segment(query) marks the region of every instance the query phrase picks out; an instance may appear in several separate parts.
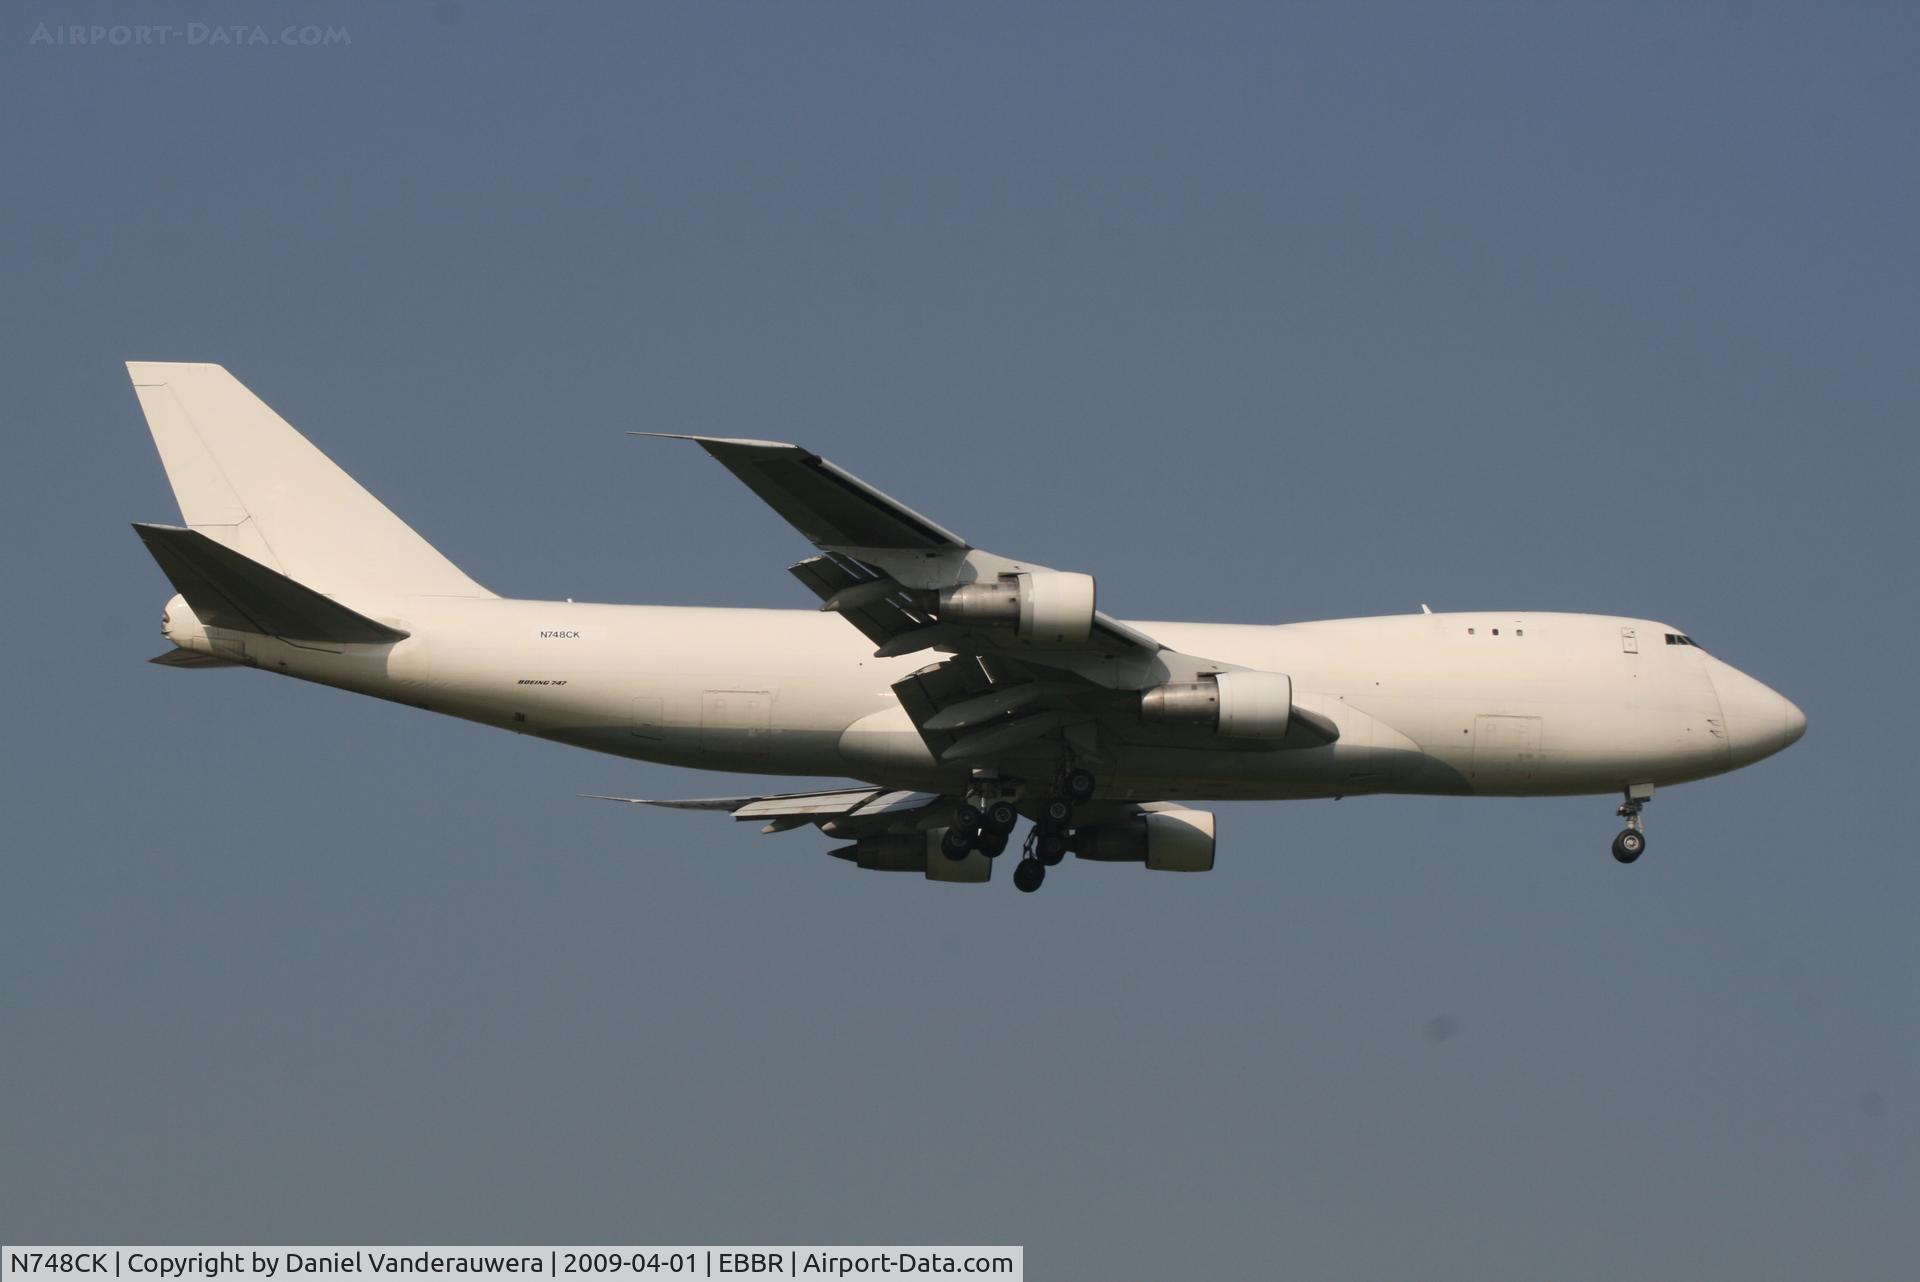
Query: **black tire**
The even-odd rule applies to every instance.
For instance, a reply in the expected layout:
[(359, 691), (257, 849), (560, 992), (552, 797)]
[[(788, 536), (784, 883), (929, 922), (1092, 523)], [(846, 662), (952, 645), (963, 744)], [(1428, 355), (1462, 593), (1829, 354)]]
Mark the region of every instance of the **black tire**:
[(950, 859), (956, 862), (964, 861), (973, 850), (975, 838), (973, 833), (958, 828), (948, 827), (941, 840), (942, 852)]
[(1632, 829), (1625, 829), (1618, 834), (1612, 844), (1612, 855), (1621, 864), (1630, 864), (1636, 861), (1645, 850), (1646, 842), (1642, 833)]
[(1091, 772), (1081, 768), (1075, 768), (1066, 772), (1063, 781), (1063, 789), (1069, 801), (1078, 804), (1091, 800), (1095, 793), (1096, 781)]
[(1003, 835), (1011, 832), (1018, 822), (1019, 816), (1017, 808), (1010, 802), (1002, 800), (993, 803), (987, 807), (982, 825), (991, 832)]
[(953, 820), (953, 827), (971, 832), (978, 830), (981, 825), (982, 814), (979, 808), (968, 802), (962, 802), (956, 807)]
[(1071, 820), (1073, 813), (1072, 804), (1063, 798), (1050, 798), (1043, 803), (1041, 809), (1041, 823), (1056, 827), (1065, 827)]
[(1034, 847), (1036, 859), (1045, 866), (1053, 866), (1059, 864), (1064, 857), (1067, 847), (1066, 833), (1056, 830), (1043, 830), (1037, 835)]
[(1013, 876), (1014, 886), (1023, 893), (1031, 893), (1039, 889), (1045, 879), (1045, 866), (1036, 860), (1022, 859), (1016, 867)]
[(1004, 852), (1008, 844), (1008, 835), (1000, 832), (986, 832), (977, 838), (974, 846), (989, 859), (997, 858)]

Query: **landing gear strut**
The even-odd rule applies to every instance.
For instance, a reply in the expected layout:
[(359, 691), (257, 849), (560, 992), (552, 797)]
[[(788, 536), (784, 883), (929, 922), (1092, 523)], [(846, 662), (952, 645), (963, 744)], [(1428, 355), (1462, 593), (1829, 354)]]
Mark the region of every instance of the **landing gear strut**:
[(1647, 796), (1635, 796), (1638, 789), (1630, 788), (1624, 801), (1617, 810), (1616, 814), (1625, 821), (1626, 826), (1614, 839), (1611, 849), (1614, 859), (1623, 864), (1630, 864), (1637, 860), (1646, 848), (1646, 838), (1641, 813), (1651, 791), (1647, 790)]
[(1043, 884), (1047, 868), (1061, 863), (1066, 847), (1066, 837), (1064, 831), (1039, 822), (1029, 832), (1013, 875), (1015, 887), (1025, 893), (1032, 893)]
[(1055, 778), (1053, 793), (1040, 801), (1034, 825), (1030, 831), (1014, 874), (1015, 885), (1021, 892), (1032, 893), (1043, 883), (1047, 869), (1058, 865), (1066, 855), (1075, 807), (1093, 799), (1097, 785), (1094, 775), (1083, 767), (1063, 766)]

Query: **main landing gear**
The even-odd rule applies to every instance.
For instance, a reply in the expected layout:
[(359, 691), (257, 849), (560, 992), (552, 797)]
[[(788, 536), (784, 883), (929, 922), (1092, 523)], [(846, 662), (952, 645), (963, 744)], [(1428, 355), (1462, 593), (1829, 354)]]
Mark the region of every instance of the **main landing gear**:
[(1075, 806), (1092, 800), (1097, 783), (1091, 772), (1079, 767), (1067, 767), (1056, 777), (1054, 793), (1041, 801), (1035, 823), (1026, 840), (1020, 861), (1014, 870), (1014, 885), (1023, 893), (1033, 893), (1043, 884), (1047, 869), (1058, 865), (1066, 855)]
[(1021, 857), (1014, 871), (1014, 885), (1023, 892), (1032, 893), (1042, 885), (1048, 868), (1058, 865), (1063, 859), (1067, 849), (1067, 834), (1065, 830), (1043, 822), (1034, 824), (1023, 846)]
[(1616, 812), (1627, 825), (1614, 839), (1611, 848), (1613, 857), (1622, 864), (1631, 864), (1641, 856), (1647, 845), (1641, 811), (1653, 792), (1650, 787), (1643, 789), (1634, 787), (1627, 790), (1626, 799)]
[(942, 841), (942, 852), (956, 862), (965, 860), (975, 850), (991, 858), (997, 857), (1005, 851), (1011, 833), (1019, 818), (1018, 811), (1010, 800), (967, 797), (957, 806)]
[[(1076, 806), (1092, 799), (1098, 786), (1092, 773), (1080, 767), (1064, 767), (1055, 778), (1053, 790), (1036, 803), (1036, 809), (1029, 811), (1035, 821), (1024, 843), (1012, 877), (1016, 888), (1025, 893), (1036, 891), (1044, 881), (1047, 869), (1058, 865), (1066, 855)], [(990, 779), (978, 782), (955, 806), (940, 842), (943, 854), (959, 863), (977, 852), (994, 859), (1004, 852), (1022, 814), (1015, 802), (1017, 790)]]

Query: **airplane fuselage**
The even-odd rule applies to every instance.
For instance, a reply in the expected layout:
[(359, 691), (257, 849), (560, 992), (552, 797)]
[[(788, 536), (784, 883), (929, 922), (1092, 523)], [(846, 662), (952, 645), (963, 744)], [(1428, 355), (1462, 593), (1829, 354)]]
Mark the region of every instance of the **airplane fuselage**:
[[(1170, 646), (1251, 669), (1290, 674), (1297, 706), (1338, 726), (1336, 743), (1284, 750), (1196, 736), (1190, 746), (1129, 742), (1124, 729), (1102, 731), (1101, 795), (1115, 799), (1283, 799), (1378, 793), (1533, 795), (1617, 793), (1632, 786), (1673, 784), (1726, 772), (1779, 750), (1798, 737), (1805, 721), (1789, 701), (1653, 620), (1559, 613), (1441, 613), (1267, 625), (1137, 623)], [(890, 687), (943, 655), (931, 652), (882, 659), (843, 619), (815, 611), (642, 606), (418, 596), (357, 603), (364, 612), (411, 634), (392, 645), (310, 644), (204, 627), (178, 596), (168, 605), (168, 637), (187, 650), (618, 756), (705, 769), (776, 775), (846, 776), (892, 787), (952, 791), (965, 786), (971, 768), (935, 760)]]

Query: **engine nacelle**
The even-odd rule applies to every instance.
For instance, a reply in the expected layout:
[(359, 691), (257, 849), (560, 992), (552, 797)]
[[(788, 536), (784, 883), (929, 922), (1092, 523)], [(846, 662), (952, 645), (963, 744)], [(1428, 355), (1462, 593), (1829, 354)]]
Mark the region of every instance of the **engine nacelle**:
[(937, 828), (924, 832), (879, 835), (862, 838), (853, 844), (829, 851), (833, 857), (850, 861), (865, 870), (923, 873), (928, 880), (958, 883), (984, 883), (990, 879), (993, 861), (977, 850), (969, 852), (965, 859), (957, 861), (948, 858), (940, 847), (945, 828)]
[(1240, 738), (1284, 738), (1292, 719), (1291, 678), (1285, 674), (1253, 671), (1228, 671), (1196, 682), (1167, 684), (1147, 690), (1141, 695), (1141, 717), (1150, 723), (1203, 725), (1224, 736)]
[(1073, 572), (1042, 571), (1002, 575), (996, 580), (961, 585), (939, 591), (936, 612), (942, 620), (1012, 628), (1019, 637), (1049, 644), (1075, 644), (1088, 639), (1096, 607), (1096, 586), (1093, 576)]
[(1072, 851), (1078, 858), (1110, 862), (1142, 862), (1151, 870), (1190, 872), (1211, 871), (1214, 861), (1216, 842), (1216, 818), (1211, 812), (1174, 807), (1140, 813), (1127, 821), (1078, 829), (1072, 836)]

